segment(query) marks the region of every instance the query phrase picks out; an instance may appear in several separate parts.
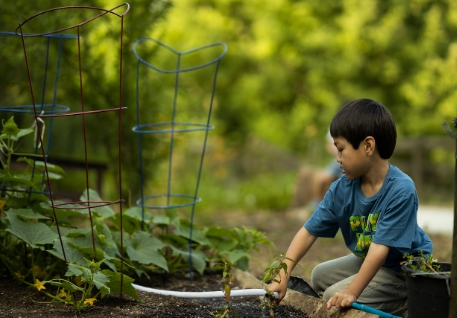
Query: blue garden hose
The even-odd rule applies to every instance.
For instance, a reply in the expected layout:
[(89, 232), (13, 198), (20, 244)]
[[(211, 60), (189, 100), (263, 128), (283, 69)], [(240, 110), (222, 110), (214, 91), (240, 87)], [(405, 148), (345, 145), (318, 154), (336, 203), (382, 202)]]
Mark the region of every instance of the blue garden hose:
[(352, 308), (353, 308), (366, 312), (378, 315), (382, 318), (402, 318), (399, 316), (395, 316), (391, 314), (384, 312), (380, 310), (375, 309), (371, 307), (354, 302), (353, 304), (352, 302)]
[[(319, 294), (312, 288), (310, 284), (306, 282), (303, 278), (295, 276), (290, 276), (287, 287), (298, 292), (311, 296), (318, 298), (321, 298)], [(383, 318), (402, 318), (399, 316), (395, 316), (391, 314), (375, 309), (371, 307), (354, 302), (352, 304), (352, 308), (369, 313), (375, 314)]]

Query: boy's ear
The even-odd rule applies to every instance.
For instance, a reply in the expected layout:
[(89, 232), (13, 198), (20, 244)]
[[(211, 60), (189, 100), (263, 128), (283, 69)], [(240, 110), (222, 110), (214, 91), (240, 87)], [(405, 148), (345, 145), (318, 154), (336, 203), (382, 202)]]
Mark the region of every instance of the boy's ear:
[(375, 150), (376, 143), (374, 138), (372, 136), (367, 136), (363, 142), (363, 146), (365, 151), (367, 155), (371, 155)]

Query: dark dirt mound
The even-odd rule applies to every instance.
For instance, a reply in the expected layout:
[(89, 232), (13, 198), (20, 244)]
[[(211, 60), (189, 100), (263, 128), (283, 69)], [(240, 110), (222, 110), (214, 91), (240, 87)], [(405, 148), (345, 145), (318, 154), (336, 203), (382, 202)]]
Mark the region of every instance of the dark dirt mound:
[[(209, 318), (214, 316), (218, 309), (226, 305), (223, 298), (199, 299), (189, 299), (165, 296), (147, 292), (138, 292), (141, 302), (117, 295), (108, 295), (104, 298), (94, 303), (94, 305), (79, 313), (75, 311), (73, 307), (57, 302), (50, 302), (49, 298), (26, 286), (20, 285), (11, 277), (1, 276), (0, 281), (0, 316), (6, 318), (67, 317), (83, 317), (88, 318), (113, 317), (152, 317), (156, 318), (185, 317), (194, 317)], [(158, 277), (150, 281), (143, 280), (135, 282), (147, 286), (162, 289), (181, 291), (222, 291), (221, 276), (216, 274), (196, 277), (192, 282), (181, 276), (169, 276), (158, 279)], [(261, 307), (259, 297), (233, 297), (232, 302), (232, 307), (240, 317), (270, 317), (267, 309)], [(307, 318), (306, 314), (288, 306), (280, 305), (276, 312), (274, 317)]]

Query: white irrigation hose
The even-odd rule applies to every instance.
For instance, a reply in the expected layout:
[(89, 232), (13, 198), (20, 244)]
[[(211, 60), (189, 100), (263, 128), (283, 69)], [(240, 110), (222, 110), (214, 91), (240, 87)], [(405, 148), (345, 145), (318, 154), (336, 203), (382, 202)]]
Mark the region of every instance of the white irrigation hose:
[[(148, 287), (132, 284), (134, 288), (140, 291), (149, 292), (169, 296), (173, 296), (181, 298), (222, 298), (226, 296), (223, 291), (196, 292), (191, 292), (173, 291), (156, 289)], [(263, 289), (243, 289), (239, 290), (231, 290), (230, 295), (231, 297), (244, 296), (264, 296), (267, 292)], [(278, 298), (278, 293), (274, 292), (273, 294)]]
[[(220, 291), (198, 292), (189, 292), (173, 291), (156, 289), (148, 287), (132, 284), (134, 288), (140, 291), (149, 292), (169, 296), (173, 296), (181, 298), (221, 298), (225, 297), (224, 292)], [(231, 297), (244, 296), (264, 296), (267, 292), (263, 289), (243, 289), (239, 290), (231, 290), (230, 295)], [(397, 318), (401, 318), (401, 317), (392, 315), (376, 309), (357, 303), (353, 303), (352, 306), (354, 308), (362, 311), (379, 315), (380, 317)], [(278, 293), (274, 292), (275, 297), (278, 297)]]

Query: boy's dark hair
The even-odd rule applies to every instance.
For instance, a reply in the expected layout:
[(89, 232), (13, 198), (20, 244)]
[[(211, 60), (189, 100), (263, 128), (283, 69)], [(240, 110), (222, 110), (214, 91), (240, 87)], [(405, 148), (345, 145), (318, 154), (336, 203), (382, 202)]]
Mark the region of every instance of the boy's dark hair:
[(395, 148), (397, 135), (395, 122), (391, 113), (384, 105), (370, 99), (358, 99), (344, 105), (333, 118), (330, 127), (330, 134), (334, 137), (343, 137), (352, 145), (354, 149), (358, 149), (361, 142), (368, 136), (372, 136), (376, 142), (376, 147), (381, 158), (385, 159), (389, 159), (392, 155)]

